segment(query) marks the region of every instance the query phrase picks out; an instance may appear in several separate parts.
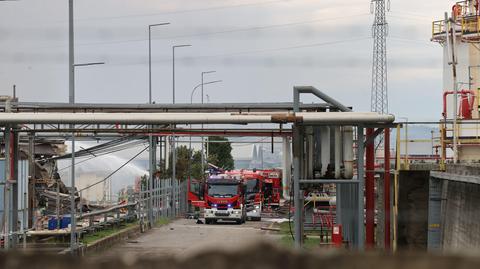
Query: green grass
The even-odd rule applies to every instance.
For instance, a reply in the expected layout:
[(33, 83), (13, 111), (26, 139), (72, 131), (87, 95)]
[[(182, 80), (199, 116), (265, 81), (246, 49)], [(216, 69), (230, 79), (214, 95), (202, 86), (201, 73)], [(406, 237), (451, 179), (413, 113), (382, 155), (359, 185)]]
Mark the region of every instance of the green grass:
[[(280, 224), (277, 224), (277, 228), (280, 228), (280, 233), (283, 235), (280, 240), (280, 244), (286, 247), (294, 247), (294, 241), (291, 234), (290, 229), (290, 224), (291, 226), (292, 232), (294, 232), (294, 226), (292, 221), (289, 225), (289, 222), (284, 222)], [(308, 237), (304, 239), (304, 242), (303, 247), (308, 250), (310, 250), (316, 248), (320, 246), (320, 238), (318, 234), (319, 233), (308, 233), (307, 236)]]
[[(101, 230), (98, 231), (92, 234), (88, 234), (84, 236), (81, 240), (82, 243), (89, 245), (98, 240), (105, 238), (114, 234), (138, 225), (139, 225), (139, 221), (134, 221), (136, 222), (128, 223), (119, 227), (113, 227)], [(169, 224), (171, 220), (166, 218), (160, 218), (160, 219), (156, 221), (154, 227), (158, 227)]]
[[(315, 238), (309, 237), (304, 239), (303, 248), (307, 250), (311, 250), (319, 247), (320, 245), (320, 238), (318, 237), (313, 237)], [(288, 235), (284, 235), (280, 240), (280, 244), (286, 247), (290, 247), (293, 248), (294, 246), (294, 242), (290, 234)]]
[(88, 234), (82, 237), (81, 242), (88, 245), (91, 244), (96, 241), (107, 237), (112, 235), (116, 233), (138, 225), (138, 222), (131, 222), (133, 223), (128, 223), (119, 227), (113, 227), (101, 230), (96, 232), (92, 234)]
[(155, 222), (155, 227), (157, 227), (169, 224), (171, 221), (170, 219), (166, 218), (161, 218)]

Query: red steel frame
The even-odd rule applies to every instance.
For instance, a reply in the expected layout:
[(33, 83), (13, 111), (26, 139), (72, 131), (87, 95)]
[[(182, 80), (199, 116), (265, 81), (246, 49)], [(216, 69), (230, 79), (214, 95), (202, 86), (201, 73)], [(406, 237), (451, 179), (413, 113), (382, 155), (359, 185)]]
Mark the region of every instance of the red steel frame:
[[(373, 138), (366, 146), (366, 173), (365, 186), (365, 190), (366, 222), (366, 248), (373, 248), (375, 243), (374, 238), (375, 225), (374, 220), (375, 216), (374, 185), (375, 155), (375, 143)], [(367, 128), (366, 135), (368, 140), (372, 137), (374, 133), (374, 128)]]
[(390, 233), (391, 223), (390, 192), (391, 187), (390, 176), (390, 129), (386, 128), (384, 131), (384, 156), (385, 154), (384, 163), (385, 167), (384, 168), (385, 172), (384, 173), (384, 213), (385, 211), (384, 218), (385, 216), (384, 222), (385, 226), (384, 231), (384, 244), (385, 250), (389, 251), (391, 247), (391, 241), (390, 243), (391, 238)]

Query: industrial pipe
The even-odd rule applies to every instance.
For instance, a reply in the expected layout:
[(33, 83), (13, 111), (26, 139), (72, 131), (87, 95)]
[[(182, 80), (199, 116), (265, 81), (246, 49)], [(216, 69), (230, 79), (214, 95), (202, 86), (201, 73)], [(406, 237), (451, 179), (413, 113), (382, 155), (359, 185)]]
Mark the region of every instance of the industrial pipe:
[(351, 112), (352, 110), (331, 97), (312, 86), (295, 86), (294, 89), (294, 111), (299, 111), (300, 95), (300, 94), (305, 93), (309, 93), (314, 95), (343, 112)]
[(389, 123), (393, 122), (396, 118), (392, 115), (383, 115), (376, 113), (336, 112), (306, 112), (304, 113), (281, 113), (263, 114), (209, 113), (0, 113), (0, 122), (3, 124), (117, 124), (214, 124), (233, 124), (266, 123), (303, 123), (307, 125), (323, 124), (338, 125), (347, 125)]
[(290, 138), (288, 137), (283, 137), (283, 165), (282, 163), (283, 169), (282, 181), (283, 191), (283, 198), (286, 200), (291, 200), (290, 192), (291, 180), (292, 173), (291, 166), (291, 160), (292, 162), (291, 153), (291, 147)]
[(334, 127), (334, 134), (335, 132), (334, 139), (335, 139), (334, 143), (335, 153), (334, 151), (335, 157), (334, 155), (335, 163), (335, 178), (338, 179), (341, 177), (341, 169), (342, 153), (341, 155), (342, 149), (342, 140), (341, 129), (339, 126), (335, 126), (337, 127)]
[(343, 177), (346, 179), (352, 179), (353, 177), (353, 171), (354, 167), (353, 162), (354, 162), (353, 141), (353, 129), (351, 126), (347, 126), (343, 128), (343, 157), (344, 169), (344, 173)]
[(331, 144), (330, 127), (326, 126), (322, 126), (320, 129), (320, 139), (321, 143), (320, 147), (321, 157), (321, 177), (326, 176), (331, 159), (331, 154), (330, 150), (331, 148)]
[[(442, 115), (445, 117), (447, 117), (447, 96), (456, 93), (453, 91), (445, 91), (443, 94), (443, 111)], [(477, 93), (473, 90), (460, 90), (462, 91), (457, 91), (457, 95), (459, 93), (463, 95), (470, 94), (472, 95), (472, 98), (475, 98), (476, 94)], [(470, 114), (473, 109), (474, 100), (471, 100), (470, 103)], [(458, 102), (458, 100), (453, 100), (456, 102)], [(458, 111), (455, 111), (455, 113), (458, 113)]]

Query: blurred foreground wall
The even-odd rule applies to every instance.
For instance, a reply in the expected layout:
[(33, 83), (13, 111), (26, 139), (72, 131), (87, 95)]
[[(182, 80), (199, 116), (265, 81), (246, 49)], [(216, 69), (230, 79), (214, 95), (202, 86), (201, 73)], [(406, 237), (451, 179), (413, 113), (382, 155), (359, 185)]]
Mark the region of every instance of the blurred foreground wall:
[(122, 253), (117, 257), (103, 258), (74, 258), (67, 256), (51, 256), (40, 254), (0, 253), (0, 268), (11, 269), (38, 268), (59, 269), (63, 268), (74, 269), (98, 269), (149, 268), (177, 268), (190, 269), (207, 268), (211, 269), (224, 268), (234, 269), (247, 268), (251, 269), (258, 268), (323, 268), (341, 269), (351, 268), (364, 269), (377, 268), (439, 269), (454, 268), (458, 269), (467, 268), (480, 268), (480, 257), (440, 256), (435, 256), (424, 254), (403, 254), (395, 256), (384, 255), (376, 253), (357, 254), (350, 254), (323, 250), (319, 253), (300, 253), (284, 249), (280, 249), (267, 245), (262, 244), (239, 251), (227, 253), (208, 251), (202, 254), (182, 260), (177, 260), (169, 258), (164, 258), (135, 260)]

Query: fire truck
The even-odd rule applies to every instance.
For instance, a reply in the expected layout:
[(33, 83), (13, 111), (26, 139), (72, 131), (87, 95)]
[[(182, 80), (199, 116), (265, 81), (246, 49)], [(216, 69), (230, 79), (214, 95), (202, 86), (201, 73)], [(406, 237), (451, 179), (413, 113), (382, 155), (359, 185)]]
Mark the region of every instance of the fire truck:
[(263, 198), (263, 192), (264, 178), (261, 174), (257, 173), (247, 173), (242, 173), (242, 178), (246, 187), (246, 203), (247, 219), (255, 221), (261, 221), (261, 216), (264, 196)]
[(227, 175), (216, 175), (208, 178), (203, 188), (205, 210), (204, 211), (205, 223), (210, 224), (215, 223), (219, 220), (234, 221), (238, 224), (244, 223), (246, 219), (245, 194), (245, 186), (242, 180), (237, 179)]
[(268, 206), (273, 208), (277, 208), (280, 206), (280, 202), (282, 191), (282, 174), (281, 170), (275, 169), (270, 170), (262, 170), (258, 172), (264, 176), (263, 192), (264, 196), (264, 206)]

